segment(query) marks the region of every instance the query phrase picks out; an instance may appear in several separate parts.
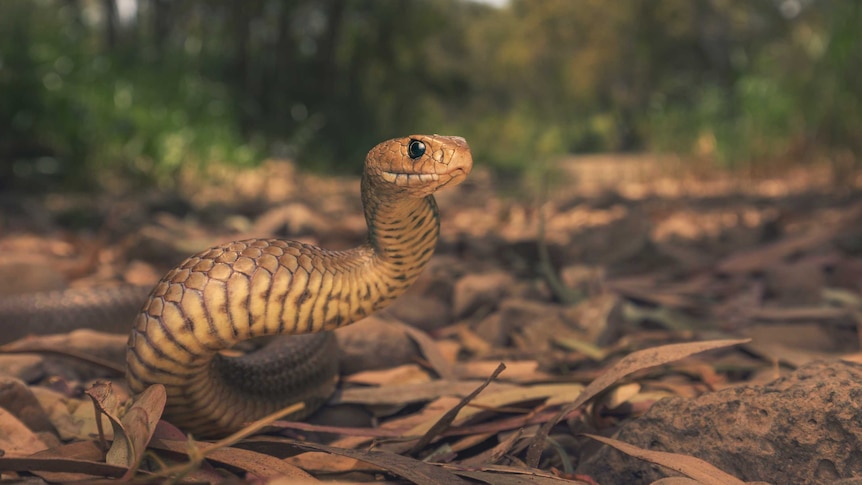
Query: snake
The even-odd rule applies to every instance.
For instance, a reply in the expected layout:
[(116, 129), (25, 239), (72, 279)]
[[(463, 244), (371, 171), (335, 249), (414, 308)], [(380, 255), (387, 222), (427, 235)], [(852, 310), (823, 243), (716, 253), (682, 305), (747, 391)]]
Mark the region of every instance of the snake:
[[(133, 322), (126, 350), (126, 377), (130, 390), (139, 395), (152, 385), (164, 385), (167, 398), (163, 418), (198, 437), (212, 437), (230, 434), (248, 423), (299, 402), (305, 406), (287, 419), (302, 419), (324, 404), (336, 388), (338, 373), (337, 347), (332, 330), (354, 323), (388, 305), (414, 283), (433, 254), (440, 231), (439, 215), (434, 192), (461, 183), (472, 170), (472, 154), (464, 137), (436, 135), (415, 135), (383, 141), (367, 153), (361, 179), (361, 199), (368, 230), (366, 241), (354, 249), (335, 251), (285, 239), (248, 239), (214, 246), (191, 256), (171, 270), (151, 289)], [(260, 350), (241, 356), (231, 356), (228, 351), (244, 340), (282, 335)], [(49, 314), (57, 308), (44, 305), (18, 305), (18, 315), (40, 308)], [(56, 306), (69, 311), (75, 301)], [(130, 290), (133, 299), (141, 290)], [(124, 292), (114, 299), (128, 297)]]

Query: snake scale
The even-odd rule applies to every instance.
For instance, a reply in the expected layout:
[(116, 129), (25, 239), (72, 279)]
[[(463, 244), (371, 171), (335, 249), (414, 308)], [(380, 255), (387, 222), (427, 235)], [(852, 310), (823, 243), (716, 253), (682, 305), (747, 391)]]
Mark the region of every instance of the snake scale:
[[(389, 304), (413, 283), (431, 258), (439, 233), (438, 213), (433, 192), (462, 182), (472, 170), (472, 156), (464, 138), (434, 135), (414, 135), (382, 142), (368, 152), (361, 181), (362, 202), (368, 229), (367, 243), (348, 251), (332, 251), (293, 241), (274, 239), (254, 239), (218, 245), (194, 255), (167, 273), (155, 287), (135, 319), (128, 341), (126, 362), (128, 386), (136, 393), (153, 384), (163, 384), (167, 390), (166, 419), (199, 437), (222, 435), (296, 402), (304, 402), (305, 408), (290, 418), (301, 419), (321, 405), (334, 391), (338, 372), (335, 339), (330, 331), (357, 321)], [(249, 338), (292, 334), (244, 357), (226, 357), (219, 353)]]

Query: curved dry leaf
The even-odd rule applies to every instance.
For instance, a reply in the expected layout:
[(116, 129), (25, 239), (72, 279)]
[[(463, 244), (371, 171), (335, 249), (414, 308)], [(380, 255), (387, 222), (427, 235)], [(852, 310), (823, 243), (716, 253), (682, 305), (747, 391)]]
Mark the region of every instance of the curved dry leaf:
[(643, 449), (614, 439), (588, 434), (584, 435), (601, 442), (607, 444), (624, 453), (639, 459), (668, 468), (685, 475), (703, 485), (744, 485), (743, 481), (731, 475), (700, 459), (686, 455)]
[(112, 426), (114, 437), (111, 447), (106, 456), (106, 462), (110, 464), (128, 467), (130, 473), (134, 473), (138, 466), (164, 409), (166, 401), (166, 393), (163, 385), (157, 384), (149, 387), (137, 397), (120, 420), (119, 416), (120, 407), (109, 383), (97, 383), (85, 392), (92, 398), (95, 406), (108, 417)]
[[(259, 478), (285, 477), (297, 480), (302, 480), (306, 483), (320, 483), (313, 476), (297, 466), (270, 455), (244, 449), (231, 447), (208, 450), (205, 458), (223, 467), (244, 472)], [(152, 448), (166, 450), (188, 456), (189, 443), (184, 441), (164, 440), (153, 440)]]
[(640, 350), (632, 353), (623, 358), (587, 386), (574, 402), (562, 408), (556, 417), (543, 425), (530, 442), (527, 457), (527, 464), (533, 468), (537, 467), (545, 440), (551, 428), (557, 424), (562, 418), (623, 378), (637, 371), (653, 367), (681, 359), (700, 352), (747, 343), (751, 339), (733, 339), (731, 340), (719, 340), (673, 344)]

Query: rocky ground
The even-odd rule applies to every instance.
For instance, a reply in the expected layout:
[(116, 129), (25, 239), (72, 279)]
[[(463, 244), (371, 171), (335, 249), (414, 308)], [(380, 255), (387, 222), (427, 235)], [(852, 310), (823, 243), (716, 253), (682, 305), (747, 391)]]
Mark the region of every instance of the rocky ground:
[[(307, 423), (274, 423), (268, 438), (254, 437), (208, 450), (205, 459), (167, 424), (157, 429), (139, 472), (173, 474), (190, 481), (238, 480), (291, 483), (320, 481), (412, 483), (651, 483), (667, 476), (685, 476), (693, 483), (852, 483), (862, 475), (862, 374), (859, 331), (862, 311), (862, 177), (836, 178), (823, 168), (792, 169), (775, 178), (683, 173), (676, 161), (629, 157), (593, 157), (562, 161), (545, 183), (523, 184), (498, 180), (479, 167), (463, 185), (439, 195), (443, 233), (436, 256), (417, 284), (392, 307), (338, 333), (342, 379), (339, 392)], [(9, 195), (0, 200), (0, 294), (125, 283), (149, 285), (187, 255), (220, 241), (275, 235), (342, 249), (362, 242), (365, 232), (356, 178), (335, 179), (300, 173), (290, 163), (273, 161), (250, 173), (214, 167), (205, 182), (188, 175), (178, 178), (184, 196), (174, 191), (129, 195)], [(128, 397), (118, 373), (126, 337), (84, 330), (51, 337), (33, 337), (7, 346), (0, 358), (0, 474), (56, 481), (122, 476), (130, 465), (137, 465), (150, 430), (126, 423), (121, 435), (136, 451), (119, 458), (100, 449), (93, 402), (111, 416)], [(144, 401), (138, 408), (157, 417), (159, 405)]]

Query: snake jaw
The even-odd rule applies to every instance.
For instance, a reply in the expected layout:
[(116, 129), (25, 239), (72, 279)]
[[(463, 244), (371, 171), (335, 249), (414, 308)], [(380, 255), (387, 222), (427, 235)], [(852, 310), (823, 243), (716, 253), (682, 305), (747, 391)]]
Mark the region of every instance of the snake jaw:
[(435, 173), (400, 173), (383, 171), (381, 175), (384, 180), (399, 186), (409, 186), (413, 185), (426, 184), (430, 182), (435, 182), (439, 180), (439, 175)]
[[(472, 157), (466, 141), (462, 137), (434, 135), (413, 135), (408, 137), (393, 139), (379, 144), (370, 151), (366, 161), (366, 182), (375, 187), (375, 192), (380, 196), (386, 194), (386, 198), (422, 198), (432, 194), (442, 188), (456, 185), (463, 181), (472, 169)], [(410, 146), (417, 143), (422, 146), (420, 153), (411, 153)]]

